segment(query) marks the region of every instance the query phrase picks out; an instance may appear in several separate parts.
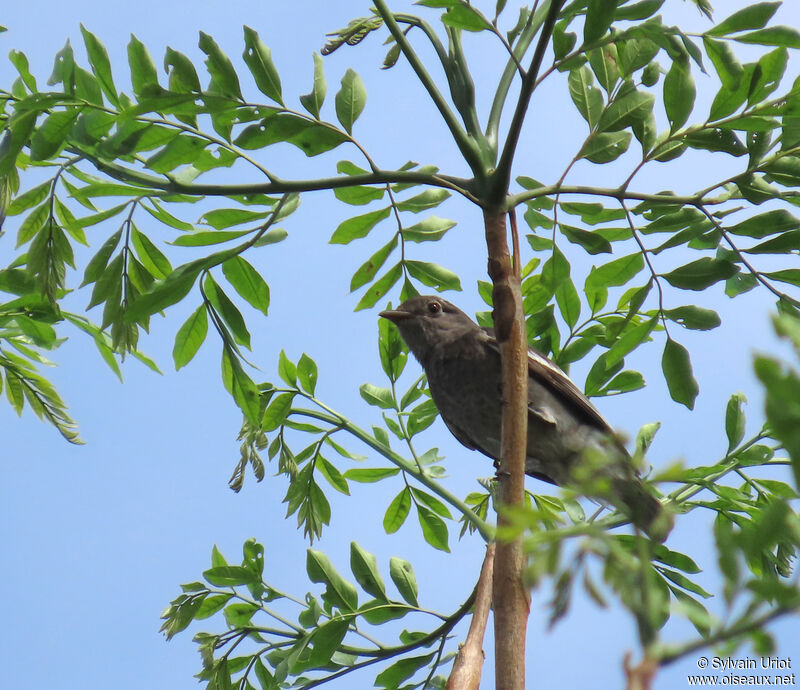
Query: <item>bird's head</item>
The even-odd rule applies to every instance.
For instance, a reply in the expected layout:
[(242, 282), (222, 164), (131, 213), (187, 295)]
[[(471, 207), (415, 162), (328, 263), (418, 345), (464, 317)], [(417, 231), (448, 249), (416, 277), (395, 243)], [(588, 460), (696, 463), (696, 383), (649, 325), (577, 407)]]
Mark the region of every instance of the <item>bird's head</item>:
[(380, 316), (393, 322), (398, 328), (404, 340), (415, 356), (424, 366), (433, 352), (440, 347), (445, 347), (469, 334), (482, 333), (480, 327), (471, 320), (469, 316), (449, 302), (437, 296), (417, 296), (407, 300), (393, 310), (381, 311)]

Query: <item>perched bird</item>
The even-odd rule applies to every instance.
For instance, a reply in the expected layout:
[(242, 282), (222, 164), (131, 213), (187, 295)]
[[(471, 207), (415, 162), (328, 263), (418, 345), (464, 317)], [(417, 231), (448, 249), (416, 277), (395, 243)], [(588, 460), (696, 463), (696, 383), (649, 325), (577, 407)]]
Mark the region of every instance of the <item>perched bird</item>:
[[(597, 498), (609, 501), (628, 515), (634, 524), (652, 537), (663, 541), (670, 528), (670, 521), (659, 502), (645, 487), (637, 475), (630, 457), (608, 423), (565, 373), (546, 357), (528, 349), (528, 416), (526, 474), (557, 485), (593, 487)], [(456, 439), (468, 448), (478, 450), (498, 462), (500, 455), (502, 401), (500, 356), (497, 342), (491, 330), (482, 328), (451, 303), (436, 296), (419, 296), (408, 299), (396, 309), (381, 312), (380, 316), (393, 322), (427, 375), (430, 392), (443, 420)]]

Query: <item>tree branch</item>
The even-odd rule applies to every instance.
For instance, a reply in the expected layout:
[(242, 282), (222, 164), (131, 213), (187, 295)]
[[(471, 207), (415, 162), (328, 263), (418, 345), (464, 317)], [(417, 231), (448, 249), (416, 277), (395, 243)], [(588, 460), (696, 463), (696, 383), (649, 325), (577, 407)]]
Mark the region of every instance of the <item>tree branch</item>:
[(470, 627), (465, 642), (460, 648), (455, 660), (454, 665), (446, 686), (447, 690), (478, 690), (485, 656), (483, 649), (483, 642), (489, 613), (491, 606), (491, 598), (495, 544), (491, 543), (487, 545), (486, 553), (476, 589), (476, 595)]
[[(486, 128), (486, 138), (490, 146), (496, 150), (500, 120), (510, 87), (516, 74), (519, 70), (519, 61), (510, 58), (500, 78), (491, 106)], [(514, 55), (521, 59), (524, 55), (542, 23), (544, 19), (545, 7), (536, 12), (532, 13), (525, 27), (519, 37), (514, 48)]]
[(666, 666), (685, 656), (703, 649), (755, 630), (759, 630), (772, 621), (784, 615), (798, 611), (798, 607), (792, 607), (780, 606), (761, 616), (720, 631), (712, 635), (662, 653), (659, 658), (660, 667)]
[(469, 165), (476, 177), (484, 177), (484, 167), (476, 141), (470, 137), (462, 127), (420, 59), (411, 46), (407, 38), (397, 23), (394, 16), (387, 7), (385, 0), (374, 0), (375, 7), (419, 79), (439, 111), (463, 157)]
[(474, 185), (469, 179), (411, 171), (391, 171), (379, 170), (369, 173), (303, 180), (283, 180), (276, 177), (273, 182), (233, 184), (226, 185), (216, 184), (192, 184), (182, 183), (168, 177), (162, 178), (111, 163), (92, 156), (82, 151), (76, 151), (92, 164), (97, 169), (112, 178), (127, 184), (143, 187), (143, 191), (154, 189), (170, 194), (185, 194), (195, 196), (221, 196), (259, 194), (281, 194), (289, 192), (305, 192), (374, 184), (412, 183), (444, 188), (461, 194), (475, 202), (471, 189)]
[[(337, 413), (316, 399), (305, 396), (325, 411), (293, 408), (292, 413), (314, 418), (337, 426), (346, 431), (379, 453), (393, 464), (412, 476), (460, 512), (476, 529), (485, 541), (490, 542), (494, 537), (494, 528), (479, 517), (462, 501), (424, 473), (420, 471), (416, 464), (409, 462), (400, 455), (381, 443), (371, 435), (341, 415)], [(298, 393), (294, 389), (288, 392)]]
[[(501, 507), (522, 505), (524, 498), (525, 464), (527, 443), (527, 406), (528, 384), (527, 361), (527, 339), (518, 272), (513, 267), (507, 239), (505, 211), (501, 205), (492, 210), (484, 210), (485, 233), (488, 251), (488, 272), (493, 282), (494, 326), (501, 357), (502, 383), (502, 409), (501, 454), (498, 472), (498, 529), (509, 523)], [(524, 558), (522, 535), (513, 539), (497, 541), (493, 587), (496, 687), (506, 690), (523, 690), (525, 682), (526, 631), (530, 604), (527, 590), (522, 581)]]
[(493, 176), (493, 182), (489, 197), (490, 202), (498, 203), (506, 196), (510, 181), (512, 164), (527, 109), (536, 83), (536, 79), (559, 12), (565, 0), (550, 0), (551, 3), (541, 29), (538, 42), (528, 71), (522, 83), (521, 90), (498, 165)]

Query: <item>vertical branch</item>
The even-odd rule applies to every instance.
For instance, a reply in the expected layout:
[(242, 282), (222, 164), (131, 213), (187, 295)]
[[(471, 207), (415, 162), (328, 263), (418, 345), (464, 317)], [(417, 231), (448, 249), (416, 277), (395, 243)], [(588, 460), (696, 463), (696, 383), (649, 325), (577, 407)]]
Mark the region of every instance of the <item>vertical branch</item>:
[(481, 157), (477, 142), (467, 134), (448, 105), (438, 88), (419, 57), (414, 51), (405, 35), (398, 25), (394, 15), (390, 11), (384, 0), (374, 0), (375, 8), (387, 27), (422, 84), (439, 111), (462, 155), (476, 176), (481, 177), (484, 171), (484, 164)]
[[(499, 499), (498, 527), (508, 523), (501, 507), (523, 504), (527, 434), (527, 341), (519, 277), (512, 265), (508, 244), (504, 209), (500, 208), (484, 209), (485, 230), (488, 253), (488, 272), (493, 282), (494, 325), (501, 356), (503, 403), (500, 467), (498, 471)], [(508, 541), (498, 541), (496, 548), (493, 589), (496, 687), (502, 690), (523, 690), (525, 683), (526, 631), (530, 602), (521, 577), (524, 564), (523, 544), (520, 536)]]
[(476, 590), (476, 596), (470, 626), (465, 642), (460, 648), (455, 660), (453, 668), (446, 685), (447, 690), (478, 690), (480, 683), (485, 655), (483, 648), (483, 644), (489, 611), (491, 607), (494, 557), (496, 548), (494, 543), (489, 543), (487, 547)]
[(490, 191), (493, 201), (498, 202), (506, 196), (511, 178), (511, 167), (524, 120), (531, 97), (536, 84), (537, 77), (559, 13), (566, 0), (551, 0), (532, 59), (530, 67), (523, 80), (519, 96), (499, 162), (494, 175), (494, 182)]

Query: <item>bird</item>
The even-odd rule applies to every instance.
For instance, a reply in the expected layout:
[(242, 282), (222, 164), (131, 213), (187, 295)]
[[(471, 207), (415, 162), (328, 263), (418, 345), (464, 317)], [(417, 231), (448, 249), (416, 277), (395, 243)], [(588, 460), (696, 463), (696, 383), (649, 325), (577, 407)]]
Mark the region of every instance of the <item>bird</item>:
[[(528, 348), (528, 421), (525, 471), (527, 475), (560, 486), (587, 486), (598, 494), (592, 497), (609, 502), (626, 514), (634, 525), (658, 541), (664, 541), (672, 524), (659, 500), (649, 492), (638, 475), (630, 456), (611, 426), (583, 393), (557, 365), (545, 356)], [(460, 443), (489, 457), (499, 466), (502, 410), (501, 365), (499, 347), (492, 329), (482, 328), (456, 306), (437, 296), (413, 296), (395, 308), (380, 312), (380, 316), (395, 324), (406, 344), (425, 372), (431, 396), (447, 428)]]

